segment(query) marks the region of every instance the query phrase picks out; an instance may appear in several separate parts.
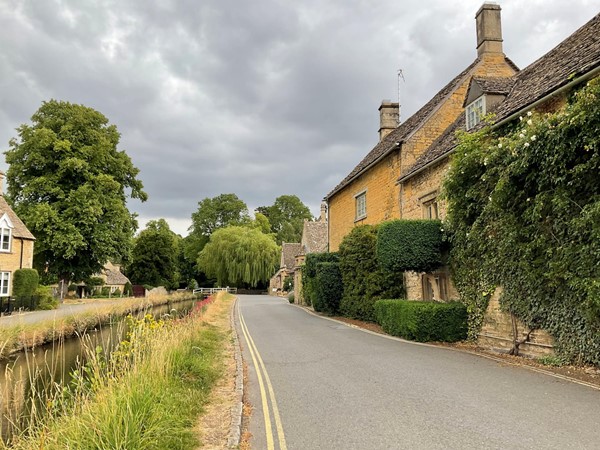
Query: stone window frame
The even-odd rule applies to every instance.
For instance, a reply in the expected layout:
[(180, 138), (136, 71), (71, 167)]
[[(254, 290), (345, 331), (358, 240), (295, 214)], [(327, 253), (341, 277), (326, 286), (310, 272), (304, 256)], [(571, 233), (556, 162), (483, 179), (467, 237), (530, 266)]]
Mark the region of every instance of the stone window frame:
[(12, 233), (13, 225), (6, 213), (0, 218), (0, 252), (5, 253), (10, 253), (12, 250)]
[(367, 203), (366, 199), (367, 189), (361, 191), (354, 195), (355, 203), (355, 222), (365, 219), (367, 216)]
[[(422, 215), (423, 219), (435, 220), (439, 220), (439, 205), (438, 198), (439, 192), (436, 190), (420, 197), (419, 202), (421, 205), (422, 211)], [(433, 217), (432, 211), (435, 211), (435, 217)]]
[(476, 99), (468, 105), (467, 105), (465, 109), (466, 119), (466, 129), (467, 131), (479, 124), (481, 120), (486, 113), (486, 100), (485, 95), (482, 95)]
[[(443, 270), (439, 270), (431, 273), (423, 273), (421, 277), (422, 297), (424, 301), (440, 301), (444, 302), (449, 300), (449, 276), (447, 272)], [(436, 299), (436, 291), (440, 297)]]
[(8, 297), (10, 292), (10, 284), (11, 272), (9, 271), (4, 271), (0, 272), (0, 297)]

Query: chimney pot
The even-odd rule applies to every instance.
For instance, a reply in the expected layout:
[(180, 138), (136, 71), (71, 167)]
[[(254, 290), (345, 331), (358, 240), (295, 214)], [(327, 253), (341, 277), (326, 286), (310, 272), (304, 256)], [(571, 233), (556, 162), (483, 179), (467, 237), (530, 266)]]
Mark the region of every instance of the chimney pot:
[(499, 53), (503, 55), (501, 21), (501, 9), (499, 5), (494, 3), (484, 3), (480, 8), (476, 14), (477, 46), (478, 58), (487, 53)]

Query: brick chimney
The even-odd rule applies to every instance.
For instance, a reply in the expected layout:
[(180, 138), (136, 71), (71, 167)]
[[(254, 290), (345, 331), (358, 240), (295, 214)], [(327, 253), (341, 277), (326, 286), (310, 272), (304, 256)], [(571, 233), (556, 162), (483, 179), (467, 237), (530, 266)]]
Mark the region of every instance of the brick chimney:
[(477, 43), (477, 47), (478, 57), (482, 57), (485, 53), (503, 53), (501, 23), (501, 9), (499, 5), (494, 3), (484, 3), (478, 11), (476, 15)]
[(399, 125), (399, 104), (392, 102), (389, 100), (383, 100), (379, 108), (380, 116), (380, 122), (379, 135), (380, 141), (382, 140), (392, 131)]

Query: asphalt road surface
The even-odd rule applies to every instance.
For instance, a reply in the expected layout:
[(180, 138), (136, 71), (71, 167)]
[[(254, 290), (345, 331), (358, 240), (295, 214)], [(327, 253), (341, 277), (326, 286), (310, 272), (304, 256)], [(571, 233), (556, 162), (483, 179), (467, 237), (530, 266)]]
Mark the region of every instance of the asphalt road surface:
[(409, 343), (372, 334), (329, 320), (312, 315), (280, 298), (265, 296), (239, 296), (236, 314), (236, 323), (248, 369), (247, 395), (254, 409), (249, 424), (252, 449), (346, 450), (359, 449), (600, 449), (600, 391), (523, 368), (500, 364), (494, 361), (458, 351)]

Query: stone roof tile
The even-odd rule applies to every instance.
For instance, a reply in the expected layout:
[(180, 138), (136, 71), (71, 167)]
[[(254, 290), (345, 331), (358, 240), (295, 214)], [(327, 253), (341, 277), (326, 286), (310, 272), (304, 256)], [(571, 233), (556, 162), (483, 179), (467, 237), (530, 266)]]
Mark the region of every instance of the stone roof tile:
[(35, 240), (35, 238), (25, 225), (12, 209), (7, 202), (3, 195), (0, 194), (0, 216), (6, 213), (12, 223), (14, 227), (12, 231), (12, 236), (14, 237), (32, 240)]

